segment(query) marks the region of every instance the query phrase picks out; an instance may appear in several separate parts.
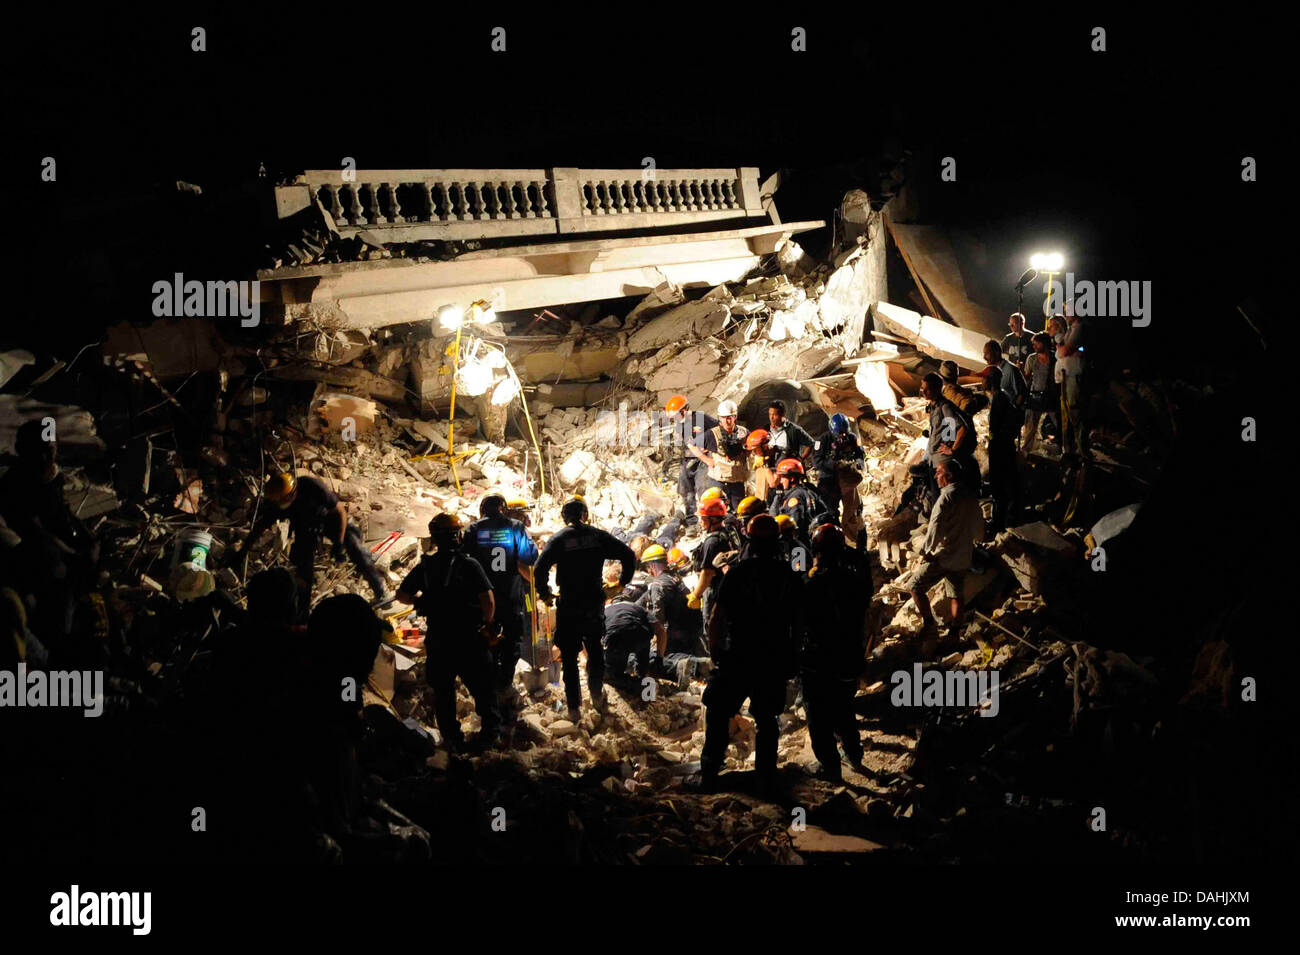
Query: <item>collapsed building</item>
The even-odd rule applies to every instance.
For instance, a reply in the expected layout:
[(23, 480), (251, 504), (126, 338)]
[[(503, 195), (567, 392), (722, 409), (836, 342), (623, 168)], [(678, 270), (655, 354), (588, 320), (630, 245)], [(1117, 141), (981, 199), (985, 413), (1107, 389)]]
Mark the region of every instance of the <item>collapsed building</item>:
[[(706, 412), (731, 399), (746, 427), (762, 427), (772, 398), (817, 437), (835, 412), (848, 415), (867, 454), (860, 492), (876, 591), (869, 616), (870, 644), (857, 701), (867, 768), (841, 787), (799, 777), (789, 800), (807, 809), (808, 826), (791, 829), (789, 807), (741, 793), (685, 794), (681, 783), (697, 766), (704, 733), (700, 681), (666, 686), (651, 700), (615, 696), (608, 712), (567, 719), (549, 653), (554, 616), (539, 604), (516, 679), (524, 710), (507, 747), (466, 761), (442, 750), (424, 680), (423, 620), (397, 617), (365, 689), (370, 818), (382, 836), (361, 858), (432, 858), (438, 861), (791, 862), (875, 858), (999, 858), (984, 827), (991, 821), (1023, 853), (1049, 852), (1084, 832), (1090, 796), (1061, 782), (1063, 762), (1119, 745), (1135, 765), (1170, 693), (1190, 707), (1225, 708), (1232, 655), (1210, 641), (1182, 687), (1153, 654), (1130, 653), (1091, 632), (1085, 607), (1099, 549), (1114, 557), (1137, 530), (1183, 414), (1201, 398), (1191, 385), (1113, 377), (1096, 396), (1091, 480), (1062, 481), (1059, 450), (1044, 442), (1021, 463), (1027, 518), (987, 541), (962, 597), (971, 612), (960, 633), (922, 638), (918, 611), (895, 581), (916, 562), (926, 526), (902, 498), (926, 444), (921, 378), (945, 360), (972, 374), (1006, 319), (970, 298), (943, 229), (914, 221), (903, 196), (886, 202), (858, 190), (844, 196), (822, 255), (798, 241), (824, 235), (825, 220), (781, 222), (772, 180), (746, 168), (655, 170), (584, 169), (311, 171), (261, 190), (271, 212), (257, 272), (258, 324), (173, 318), (114, 324), (88, 358), (125, 383), (131, 401), (89, 409), (40, 397), (67, 367), (38, 368), (31, 353), (6, 352), (3, 434), (8, 444), (21, 421), (52, 416), (58, 429), (68, 505), (107, 544), (97, 639), (111, 670), (109, 709), (141, 720), (180, 693), (219, 620), (183, 618), (186, 607), (220, 592), (237, 606), (252, 574), (285, 561), (284, 534), (260, 549), (236, 550), (259, 507), (265, 476), (281, 470), (319, 477), (336, 491), (394, 586), (428, 547), (428, 521), (439, 512), (475, 516), (489, 492), (526, 500), (537, 540), (560, 528), (559, 505), (581, 494), (597, 526), (625, 528), (647, 513), (668, 517), (677, 509), (672, 458), (641, 423), (678, 393)], [(891, 706), (891, 675), (916, 664), (1001, 676), (1001, 720), (979, 718), (988, 701), (914, 712)], [(1117, 821), (1112, 838), (1085, 850), (1096, 860), (1160, 854), (1159, 834)], [(786, 768), (810, 759), (801, 700), (792, 684), (779, 749)], [(364, 588), (349, 566), (319, 556), (314, 601)], [(493, 842), (468, 823), (499, 804), (518, 808), (507, 838)], [(754, 761), (753, 720), (735, 718), (727, 766), (739, 770)], [(206, 552), (197, 564), (177, 558), (197, 538)], [(463, 688), (458, 710), (472, 728), (477, 718)]]

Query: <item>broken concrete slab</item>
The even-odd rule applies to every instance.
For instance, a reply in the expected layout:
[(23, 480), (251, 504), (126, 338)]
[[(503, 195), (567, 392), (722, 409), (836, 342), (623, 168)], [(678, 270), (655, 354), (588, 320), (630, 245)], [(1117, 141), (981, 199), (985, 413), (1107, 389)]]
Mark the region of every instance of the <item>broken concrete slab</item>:
[(639, 354), (657, 349), (669, 344), (716, 334), (725, 326), (731, 314), (728, 302), (714, 298), (705, 298), (679, 306), (650, 321), (636, 331), (628, 338), (627, 347), (632, 354)]

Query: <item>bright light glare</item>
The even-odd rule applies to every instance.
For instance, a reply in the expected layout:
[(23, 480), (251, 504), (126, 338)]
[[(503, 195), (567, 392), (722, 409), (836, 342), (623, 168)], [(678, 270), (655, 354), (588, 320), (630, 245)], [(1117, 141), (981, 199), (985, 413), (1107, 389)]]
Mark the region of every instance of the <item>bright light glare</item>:
[(439, 309), (437, 316), (439, 325), (443, 331), (455, 332), (462, 327), (464, 320), (463, 310), (457, 305), (446, 305)]
[(1063, 255), (1060, 253), (1036, 253), (1031, 258), (1030, 263), (1031, 267), (1041, 271), (1052, 272), (1057, 272), (1061, 270), (1063, 266)]

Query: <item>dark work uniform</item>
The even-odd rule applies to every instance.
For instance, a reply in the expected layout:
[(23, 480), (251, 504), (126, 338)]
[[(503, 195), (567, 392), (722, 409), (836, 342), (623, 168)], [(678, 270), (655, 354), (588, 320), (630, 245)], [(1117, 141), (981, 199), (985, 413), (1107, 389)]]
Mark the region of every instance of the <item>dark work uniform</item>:
[(1000, 390), (994, 394), (990, 409), (990, 428), (988, 440), (988, 480), (993, 500), (992, 524), (995, 531), (1004, 529), (1015, 505), (1018, 481), (1016, 459), (1016, 442), (1022, 421), (1022, 417), (1005, 392)]
[(495, 682), (498, 692), (507, 688), (513, 683), (515, 669), (522, 654), (522, 643), (525, 630), (526, 585), (518, 570), (519, 566), (533, 566), (539, 554), (523, 523), (503, 515), (484, 518), (470, 525), (464, 537), (467, 554), (475, 559), (486, 573), (492, 585), (496, 609), (496, 620), (502, 624), (502, 637), (493, 650), (496, 672)]
[(479, 631), (483, 624), (480, 596), (493, 590), (491, 581), (478, 562), (458, 548), (449, 548), (422, 559), (403, 581), (400, 590), (416, 597), (415, 608), (429, 622), (426, 642), (427, 664), (426, 677), (435, 694), (435, 710), (438, 727), (445, 741), (454, 744), (463, 741), (463, 734), (457, 717), (455, 679), (459, 676), (473, 697), (485, 737), (491, 738), (499, 730), (500, 720), (494, 684), (494, 659), (491, 649)]
[(625, 685), (631, 682), (629, 667), (630, 658), (635, 657), (635, 674), (639, 679), (650, 675), (658, 665), (657, 653), (650, 619), (642, 604), (619, 598), (605, 607), (603, 647), (611, 681)]
[(678, 477), (677, 490), (682, 499), (686, 522), (692, 524), (698, 520), (696, 513), (696, 496), (708, 487), (707, 469), (701, 460), (689, 451), (688, 445), (697, 445), (703, 433), (719, 424), (718, 419), (700, 412), (695, 412), (673, 426), (672, 446), (681, 448), (682, 460)]
[(851, 762), (861, 760), (862, 747), (853, 706), (859, 675), (864, 667), (864, 628), (873, 590), (869, 572), (853, 551), (847, 550), (838, 562), (816, 568), (804, 578), (797, 629), (801, 645), (800, 670), (810, 741), (819, 763), (834, 772), (838, 770), (837, 736)]
[(662, 665), (670, 673), (679, 668), (683, 660), (688, 661), (688, 677), (694, 673), (694, 661), (707, 657), (707, 648), (703, 642), (703, 619), (701, 611), (692, 609), (687, 604), (689, 592), (684, 583), (669, 571), (650, 578), (646, 592), (641, 601), (652, 624), (663, 624), (667, 632), (667, 647)]
[[(746, 461), (749, 453), (743, 446), (748, 430), (738, 424), (730, 435), (718, 425), (703, 433), (698, 443), (701, 449), (712, 454), (718, 454), (734, 461)], [(722, 490), (728, 502), (729, 511), (734, 514), (740, 502), (746, 495), (744, 480), (739, 481), (725, 482), (716, 480), (707, 474), (708, 468), (701, 462), (706, 478), (706, 487), (717, 487)]]
[(543, 550), (534, 570), (537, 593), (544, 598), (550, 594), (548, 581), (550, 569), (554, 565), (560, 591), (554, 640), (562, 655), (563, 675), (568, 706), (575, 709), (581, 704), (581, 687), (578, 671), (578, 654), (584, 646), (588, 654), (587, 669), (589, 691), (598, 696), (603, 685), (604, 663), (602, 640), (605, 622), (602, 571), (605, 560), (616, 560), (622, 563), (621, 585), (626, 586), (636, 571), (636, 558), (630, 548), (603, 530), (584, 524), (563, 527), (552, 537)]
[[(314, 584), (314, 563), (316, 551), (322, 535), (328, 533), (332, 544), (336, 526), (339, 497), (321, 481), (306, 475), (297, 479), (297, 492), (293, 501), (287, 509), (281, 510), (271, 506), (260, 514), (250, 536), (251, 542), (275, 521), (288, 519), (293, 537), (290, 552), (290, 558), (300, 578), (307, 582), (309, 590)], [(344, 548), (357, 570), (368, 583), (377, 598), (385, 592), (384, 582), (355, 524), (349, 520), (343, 542)], [(310, 605), (310, 592), (302, 595), (304, 606)]]
[(776, 770), (779, 717), (786, 701), (786, 686), (794, 670), (793, 617), (798, 595), (798, 579), (774, 544), (750, 549), (750, 556), (734, 565), (722, 580), (717, 597), (717, 613), (723, 626), (723, 643), (703, 697), (707, 712), (706, 735), (700, 766), (705, 777), (716, 776), (722, 765), (729, 737), (729, 723), (746, 698), (757, 729), (757, 769), (768, 776)]
[(624, 543), (630, 543), (636, 536), (649, 536), (662, 516), (652, 513), (648, 513), (640, 516), (630, 531), (617, 528), (609, 531), (616, 539)]
[(734, 537), (724, 527), (706, 534), (694, 553), (695, 571), (714, 570), (714, 575), (710, 585), (701, 595), (701, 608), (703, 619), (707, 624), (719, 586), (724, 575), (722, 569), (714, 567), (714, 561), (717, 556), (738, 548)]
[(837, 437), (828, 432), (814, 445), (813, 460), (818, 472), (817, 493), (825, 505), (830, 518), (840, 521), (841, 494), (838, 465), (842, 463), (861, 465), (865, 458), (864, 453), (855, 435), (849, 432)]
[(796, 529), (796, 539), (806, 547), (809, 541), (809, 529), (826, 518), (830, 513), (825, 503), (817, 492), (803, 483), (798, 483), (785, 490), (778, 489), (774, 494), (768, 510), (773, 517), (786, 513), (794, 522)]

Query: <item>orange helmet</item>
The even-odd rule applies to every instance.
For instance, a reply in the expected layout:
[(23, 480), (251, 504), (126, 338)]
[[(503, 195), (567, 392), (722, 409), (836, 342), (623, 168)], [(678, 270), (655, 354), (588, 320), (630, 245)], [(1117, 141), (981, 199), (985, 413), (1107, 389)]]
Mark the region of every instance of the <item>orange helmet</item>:
[(702, 503), (698, 509), (698, 514), (701, 516), (722, 518), (727, 515), (727, 505), (721, 498), (716, 498)]
[(778, 476), (787, 476), (793, 474), (804, 475), (804, 467), (801, 461), (796, 458), (785, 458), (777, 464), (776, 472)]
[(758, 514), (751, 518), (747, 526), (747, 535), (754, 541), (769, 541), (774, 540), (779, 536), (780, 530), (779, 520), (767, 514)]
[(668, 552), (668, 564), (671, 569), (676, 570), (682, 570), (690, 566), (691, 560), (689, 556), (681, 549), (677, 547), (673, 547)]
[(768, 441), (770, 436), (768, 431), (764, 429), (756, 429), (748, 434), (745, 440), (745, 447), (751, 451), (757, 451), (764, 444)]
[(676, 413), (686, 407), (687, 403), (686, 396), (677, 394), (670, 397), (666, 403), (665, 410), (669, 413)]
[(736, 509), (737, 516), (743, 519), (747, 519), (757, 514), (762, 513), (765, 509), (763, 502), (758, 498), (751, 495), (742, 500)]

